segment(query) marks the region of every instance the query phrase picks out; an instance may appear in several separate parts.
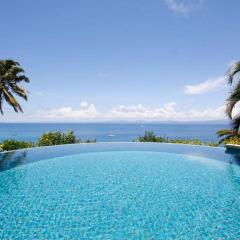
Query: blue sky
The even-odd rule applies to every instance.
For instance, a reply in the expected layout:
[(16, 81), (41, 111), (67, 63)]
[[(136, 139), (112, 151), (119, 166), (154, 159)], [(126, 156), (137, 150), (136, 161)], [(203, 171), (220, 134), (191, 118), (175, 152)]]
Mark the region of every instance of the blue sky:
[(231, 62), (239, 59), (240, 45), (240, 33), (238, 29), (240, 2), (236, 0), (103, 0), (76, 0), (64, 1), (52, 0), (30, 1), (32, 0), (14, 1), (1, 0), (1, 27), (2, 31), (0, 40), (1, 46), (0, 59), (11, 58), (20, 62), (32, 82), (26, 86), (30, 92), (28, 103), (22, 102), (25, 114), (15, 114), (10, 108), (5, 105), (5, 114), (1, 121), (80, 121), (135, 120), (162, 121), (170, 120), (174, 121), (213, 120), (225, 118), (223, 111), (226, 97), (230, 89), (224, 81), (223, 77)]

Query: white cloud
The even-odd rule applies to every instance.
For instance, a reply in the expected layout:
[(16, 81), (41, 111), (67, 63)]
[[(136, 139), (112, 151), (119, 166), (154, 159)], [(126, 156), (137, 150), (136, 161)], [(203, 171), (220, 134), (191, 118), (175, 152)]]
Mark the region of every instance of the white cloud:
[(215, 108), (209, 108), (204, 110), (188, 109), (178, 109), (175, 102), (170, 102), (164, 105), (163, 107), (150, 109), (143, 106), (142, 104), (130, 106), (125, 106), (123, 105), (104, 112), (98, 112), (95, 106), (86, 102), (81, 102), (79, 109), (74, 109), (70, 107), (64, 107), (56, 109), (48, 110), (41, 110), (31, 117), (34, 119), (49, 121), (62, 121), (60, 120), (69, 121), (118, 121), (122, 120), (131, 121), (136, 121), (140, 120), (147, 121), (189, 121), (218, 120), (225, 119), (224, 108), (226, 107), (222, 106)]
[(214, 109), (209, 108), (202, 111), (193, 109), (177, 109), (177, 106), (175, 102), (166, 103), (162, 108), (148, 109), (141, 105), (126, 107), (128, 106), (122, 106), (118, 108), (114, 108), (110, 113), (110, 117), (114, 119), (131, 120), (144, 120), (167, 121), (192, 121), (225, 119), (224, 106), (218, 107)]
[(163, 0), (164, 2), (170, 10), (176, 13), (183, 14), (187, 14), (191, 11), (197, 8), (201, 2), (201, 0)]
[(37, 113), (32, 116), (32, 118), (36, 118), (52, 120), (72, 120), (89, 119), (93, 119), (97, 118), (99, 114), (98, 114), (94, 105), (93, 104), (89, 104), (86, 102), (81, 102), (80, 105), (79, 109), (76, 110), (71, 107), (62, 107), (57, 109), (45, 110), (41, 110), (37, 111)]
[(190, 95), (194, 95), (206, 93), (220, 88), (223, 86), (224, 86), (225, 82), (226, 82), (225, 77), (217, 77), (219, 78), (211, 79), (210, 79), (195, 85), (188, 85), (184, 87), (184, 93)]

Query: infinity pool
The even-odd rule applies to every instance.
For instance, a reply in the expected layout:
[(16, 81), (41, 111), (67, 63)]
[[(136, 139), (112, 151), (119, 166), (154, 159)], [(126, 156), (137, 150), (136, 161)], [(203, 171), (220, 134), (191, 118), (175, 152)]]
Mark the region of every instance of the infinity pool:
[(237, 154), (227, 154), (223, 148), (211, 148), (191, 146), (181, 146), (162, 144), (115, 143), (113, 144), (101, 143), (85, 145), (49, 147), (1, 154), (0, 191), (0, 239), (7, 239), (239, 239), (240, 235), (240, 168), (238, 164)]

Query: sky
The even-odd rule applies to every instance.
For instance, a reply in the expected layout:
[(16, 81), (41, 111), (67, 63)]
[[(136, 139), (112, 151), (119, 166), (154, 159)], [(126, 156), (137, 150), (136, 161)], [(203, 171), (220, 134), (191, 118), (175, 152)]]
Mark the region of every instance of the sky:
[(16, 114), (10, 107), (5, 104), (2, 122), (45, 122), (124, 121), (188, 121), (221, 120), (226, 118), (224, 113), (225, 101), (231, 89), (227, 84), (224, 76), (230, 65), (240, 58), (240, 31), (238, 31), (240, 0), (84, 0), (43, 0), (39, 1), (25, 0), (1, 0), (1, 16), (0, 59), (13, 59), (18, 61), (25, 70), (31, 82), (23, 86), (29, 90), (29, 98), (27, 102), (20, 100), (24, 110), (24, 114)]

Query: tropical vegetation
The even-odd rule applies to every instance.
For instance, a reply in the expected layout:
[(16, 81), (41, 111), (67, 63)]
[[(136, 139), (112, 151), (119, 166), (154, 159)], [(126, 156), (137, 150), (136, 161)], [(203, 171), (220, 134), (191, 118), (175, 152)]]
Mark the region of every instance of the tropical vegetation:
[(142, 136), (140, 136), (136, 139), (134, 140), (137, 142), (163, 142), (164, 140), (164, 138), (162, 137), (160, 137), (155, 134), (151, 131), (146, 131), (144, 135)]
[(72, 144), (79, 143), (79, 141), (76, 136), (75, 136), (73, 131), (69, 131), (65, 134), (66, 133), (62, 133), (58, 131), (56, 132), (51, 132), (45, 133), (39, 138), (38, 142), (38, 146), (48, 146), (55, 145), (68, 144)]
[(16, 112), (23, 112), (21, 105), (20, 105), (15, 96), (15, 95), (25, 100), (27, 100), (27, 90), (20, 85), (18, 85), (22, 82), (29, 83), (29, 78), (24, 75), (24, 70), (20, 65), (18, 62), (12, 60), (6, 59), (8, 60), (0, 60), (0, 111), (2, 115), (3, 113), (3, 105), (4, 101), (10, 105), (14, 110)]
[(20, 149), (30, 148), (34, 147), (47, 146), (59, 145), (68, 144), (89, 143), (94, 143), (96, 142), (95, 138), (94, 140), (82, 140), (77, 138), (73, 131), (69, 130), (67, 133), (63, 133), (59, 131), (55, 132), (51, 132), (43, 133), (41, 137), (39, 138), (37, 142), (19, 141), (20, 140), (9, 139), (5, 140), (1, 143), (0, 144), (0, 151), (8, 151)]
[[(227, 97), (226, 113), (229, 118), (231, 121), (231, 129), (222, 129), (217, 132), (217, 134), (220, 139), (219, 144), (223, 143), (228, 144), (236, 144), (240, 145), (240, 133), (239, 129), (240, 123), (240, 111), (233, 114), (234, 108), (240, 106), (237, 106), (240, 100), (240, 82), (238, 76), (240, 72), (240, 61), (235, 62), (230, 68), (227, 73), (227, 78), (228, 82), (233, 88), (228, 98)], [(235, 85), (234, 83), (236, 79), (237, 80)]]
[(233, 128), (234, 129), (222, 129), (218, 131), (217, 130), (217, 134), (220, 139), (219, 144), (223, 143), (226, 144), (233, 144), (240, 145), (240, 135), (238, 131), (239, 130), (237, 130)]
[(214, 142), (204, 142), (198, 139), (172, 139), (168, 137), (164, 136), (158, 136), (151, 131), (146, 131), (143, 136), (140, 136), (136, 139), (133, 140), (136, 142), (150, 142), (167, 143), (184, 144), (201, 145), (205, 145), (214, 147), (218, 146), (218, 143)]
[(13, 139), (7, 139), (3, 141), (0, 145), (0, 150), (3, 151), (9, 151), (13, 150), (22, 149), (31, 148), (35, 146), (35, 144), (31, 142), (15, 140)]

